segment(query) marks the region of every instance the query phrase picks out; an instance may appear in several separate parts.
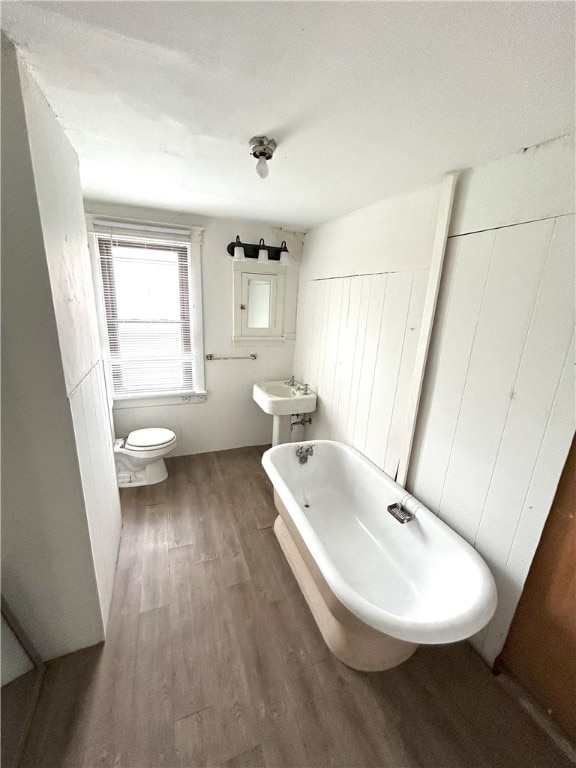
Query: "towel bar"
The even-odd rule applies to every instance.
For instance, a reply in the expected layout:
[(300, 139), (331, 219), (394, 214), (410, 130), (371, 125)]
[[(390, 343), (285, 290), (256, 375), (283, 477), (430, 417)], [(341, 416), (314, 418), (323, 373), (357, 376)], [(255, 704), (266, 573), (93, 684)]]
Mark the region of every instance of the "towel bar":
[(258, 356), (254, 353), (252, 353), (248, 356), (218, 356), (210, 353), (205, 355), (208, 361), (215, 360), (249, 360), (247, 359), (256, 360)]

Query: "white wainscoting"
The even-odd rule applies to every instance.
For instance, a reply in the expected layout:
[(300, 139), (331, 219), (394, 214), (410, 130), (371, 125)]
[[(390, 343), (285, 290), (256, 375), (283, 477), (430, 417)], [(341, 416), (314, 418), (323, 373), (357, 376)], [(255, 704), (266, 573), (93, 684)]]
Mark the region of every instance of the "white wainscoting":
[(494, 572), (499, 592), (499, 604), (494, 620), (472, 642), (491, 664), (502, 648), (574, 434), (573, 316), (574, 312), (574, 215), (570, 215), (450, 238), (408, 481), (409, 489), (480, 551)]
[(84, 497), (97, 583), (104, 624), (106, 628), (111, 598), (121, 530), (121, 511), (113, 455), (113, 440), (110, 421), (106, 416), (109, 407), (106, 395), (103, 364), (101, 359), (69, 396)]
[(307, 382), (318, 395), (318, 406), (305, 436), (309, 439), (334, 439), (353, 446), (390, 474), (395, 475), (399, 459), (402, 432), (406, 417), (406, 408), (429, 274), (428, 269), (411, 272), (398, 272), (319, 280), (302, 281), (300, 287), (298, 327), (294, 371), (298, 380)]

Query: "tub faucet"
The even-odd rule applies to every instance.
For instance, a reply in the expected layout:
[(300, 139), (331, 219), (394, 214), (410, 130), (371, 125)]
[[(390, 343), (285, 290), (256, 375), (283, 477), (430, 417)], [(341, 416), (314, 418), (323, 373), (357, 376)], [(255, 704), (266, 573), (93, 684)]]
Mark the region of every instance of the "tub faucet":
[(296, 455), (298, 458), (300, 463), (303, 464), (307, 463), (309, 457), (314, 454), (314, 444), (305, 445), (299, 445), (296, 450)]
[(401, 503), (394, 503), (387, 507), (388, 512), (398, 521), (403, 524), (412, 521), (415, 517), (414, 513), (411, 512), (404, 508)]

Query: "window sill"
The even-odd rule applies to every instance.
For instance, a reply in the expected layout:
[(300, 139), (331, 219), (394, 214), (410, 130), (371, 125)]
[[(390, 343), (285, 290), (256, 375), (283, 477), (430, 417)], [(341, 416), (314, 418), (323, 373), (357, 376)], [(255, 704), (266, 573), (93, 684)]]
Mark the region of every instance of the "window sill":
[(113, 409), (116, 410), (132, 408), (155, 407), (173, 405), (186, 405), (204, 403), (207, 401), (207, 393), (205, 392), (181, 393), (168, 393), (160, 395), (150, 396), (139, 396), (135, 395), (113, 400)]

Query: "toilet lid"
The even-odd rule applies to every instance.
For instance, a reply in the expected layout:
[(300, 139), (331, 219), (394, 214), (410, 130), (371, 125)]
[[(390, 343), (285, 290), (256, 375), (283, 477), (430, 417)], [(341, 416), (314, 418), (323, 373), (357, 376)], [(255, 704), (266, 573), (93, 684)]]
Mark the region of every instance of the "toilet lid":
[(126, 441), (126, 447), (140, 450), (153, 449), (159, 448), (175, 440), (176, 437), (174, 431), (164, 428), (145, 428), (130, 432)]

